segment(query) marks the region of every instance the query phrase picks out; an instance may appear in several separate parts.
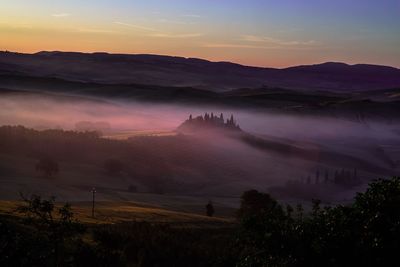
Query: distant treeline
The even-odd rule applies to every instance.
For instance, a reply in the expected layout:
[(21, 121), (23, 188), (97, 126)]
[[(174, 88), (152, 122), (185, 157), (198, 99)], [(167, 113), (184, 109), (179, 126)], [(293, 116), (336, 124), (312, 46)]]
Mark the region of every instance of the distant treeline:
[(317, 169), (314, 176), (302, 177), (296, 180), (289, 180), (282, 186), (271, 187), (269, 190), (273, 195), (280, 198), (284, 197), (296, 198), (306, 200), (308, 201), (312, 199), (320, 199), (325, 202), (330, 202), (330, 201), (334, 195), (342, 193), (348, 190), (352, 190), (366, 182), (358, 173), (357, 169), (349, 170), (342, 169), (340, 170), (331, 171), (327, 170), (323, 174)]
[(307, 185), (314, 184), (318, 185), (319, 184), (332, 184), (339, 185), (345, 187), (351, 187), (359, 185), (362, 183), (362, 179), (358, 175), (357, 168), (351, 171), (343, 168), (340, 170), (335, 170), (332, 177), (329, 176), (329, 171), (325, 170), (323, 178), (319, 170), (317, 170), (315, 174), (314, 180), (310, 174), (307, 178), (302, 177), (298, 180), (290, 180), (287, 182), (287, 186), (296, 185), (306, 184)]
[[(123, 141), (101, 138), (98, 132), (91, 131), (83, 132), (59, 130), (46, 130), (40, 131), (26, 128), (22, 126), (2, 126), (0, 129), (0, 154), (4, 154), (21, 158), (28, 158), (36, 160), (36, 164), (32, 165), (32, 170), (38, 171), (47, 177), (57, 179), (56, 174), (64, 171), (60, 163), (88, 164), (96, 167), (105, 174), (112, 176), (124, 175), (129, 177), (143, 185), (147, 192), (162, 193), (169, 189), (167, 188), (173, 185), (173, 181), (172, 174), (166, 161), (156, 153), (152, 153), (151, 148), (146, 141), (139, 138), (134, 141)], [(58, 171), (52, 171), (50, 176), (46, 170), (47, 167)]]

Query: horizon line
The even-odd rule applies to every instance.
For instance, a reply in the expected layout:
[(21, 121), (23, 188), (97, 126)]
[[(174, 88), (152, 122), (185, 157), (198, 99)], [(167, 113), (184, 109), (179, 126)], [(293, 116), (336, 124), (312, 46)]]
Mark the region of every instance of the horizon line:
[(165, 54), (145, 53), (120, 53), (116, 52), (96, 51), (87, 52), (77, 51), (50, 50), (42, 50), (34, 52), (24, 52), (5, 50), (0, 50), (0, 53), (9, 53), (20, 54), (33, 55), (41, 53), (69, 53), (92, 54), (97, 54), (120, 55), (129, 55), (136, 56), (140, 55), (159, 56), (166, 57), (190, 59), (194, 59), (206, 61), (213, 63), (228, 63), (238, 65), (245, 67), (255, 68), (272, 69), (281, 69), (281, 70), (295, 67), (308, 66), (315, 66), (329, 63), (344, 64), (348, 66), (367, 65), (373, 66), (388, 67), (400, 70), (400, 66), (398, 67), (390, 65), (386, 65), (373, 63), (349, 63), (341, 61), (332, 60), (325, 61), (318, 63), (291, 65), (283, 67), (274, 67), (263, 65), (264, 66), (249, 65), (232, 61), (226, 60), (213, 60), (204, 58), (196, 57), (172, 55)]

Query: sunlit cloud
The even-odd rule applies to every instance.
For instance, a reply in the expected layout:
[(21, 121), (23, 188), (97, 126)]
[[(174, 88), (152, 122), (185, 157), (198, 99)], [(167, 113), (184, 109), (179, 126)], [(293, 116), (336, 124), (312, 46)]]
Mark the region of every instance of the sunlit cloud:
[(76, 30), (79, 32), (86, 33), (92, 33), (107, 34), (111, 34), (120, 33), (115, 31), (102, 29), (85, 28), (80, 28)]
[(133, 24), (122, 22), (116, 21), (112, 23), (119, 25), (133, 28), (146, 31), (157, 31), (154, 28), (142, 26), (140, 25)]
[(59, 18), (68, 17), (72, 15), (68, 13), (58, 13), (57, 14), (53, 14), (50, 16), (54, 17)]
[(247, 42), (266, 43), (274, 44), (278, 45), (287, 46), (312, 46), (319, 45), (320, 43), (313, 40), (302, 41), (294, 40), (289, 41), (276, 38), (269, 37), (263, 36), (248, 35), (244, 35), (242, 36), (241, 36), (240, 40)]
[(226, 48), (239, 49), (269, 50), (267, 49), (274, 50), (306, 50), (315, 49), (315, 47), (313, 46), (301, 46), (289, 45), (285, 46), (277, 44), (264, 44), (260, 43), (259, 45), (255, 44), (251, 44), (231, 43), (207, 43), (201, 46), (205, 48), (211, 48), (222, 49)]
[(276, 46), (269, 46), (255, 45), (243, 44), (225, 43), (206, 43), (208, 44), (204, 44), (203, 47), (210, 48), (237, 48), (256, 49), (270, 49), (279, 48)]
[(162, 33), (155, 33), (148, 36), (151, 36), (149, 37), (166, 38), (193, 38), (200, 37), (204, 35), (203, 33), (190, 33), (180, 34)]

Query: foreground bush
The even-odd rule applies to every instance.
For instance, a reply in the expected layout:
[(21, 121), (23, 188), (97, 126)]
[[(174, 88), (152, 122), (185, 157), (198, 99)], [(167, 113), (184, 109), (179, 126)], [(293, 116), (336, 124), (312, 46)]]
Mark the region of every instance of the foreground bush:
[(311, 213), (305, 216), (299, 206), (296, 211), (290, 206), (284, 208), (266, 194), (255, 191), (246, 192), (243, 196), (239, 216), (241, 224), (241, 236), (237, 245), (242, 247), (243, 252), (239, 261), (239, 266), (392, 266), (398, 260), (396, 253), (400, 248), (400, 178), (394, 178), (390, 180), (378, 180), (370, 184), (366, 192), (357, 194), (353, 203), (347, 206), (321, 207), (319, 201), (313, 201), (313, 208)]

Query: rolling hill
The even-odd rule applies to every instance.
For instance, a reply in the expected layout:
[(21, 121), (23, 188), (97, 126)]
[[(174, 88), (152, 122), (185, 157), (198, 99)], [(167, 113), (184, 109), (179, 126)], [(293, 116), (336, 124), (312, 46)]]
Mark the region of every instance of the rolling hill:
[(138, 55), (95, 53), (59, 52), (41, 52), (33, 54), (26, 54), (7, 52), (0, 52), (0, 75), (9, 74), (25, 76), (52, 78), (57, 78), (69, 81), (106, 84), (140, 84), (173, 87), (190, 87), (218, 92), (241, 88), (276, 87), (299, 90), (350, 91), (362, 91), (378, 89), (394, 88), (400, 86), (400, 70), (392, 67), (360, 64), (356, 65), (350, 65), (330, 62), (311, 66), (300, 66), (282, 69), (251, 67), (228, 62), (212, 62), (201, 59), (153, 55)]

